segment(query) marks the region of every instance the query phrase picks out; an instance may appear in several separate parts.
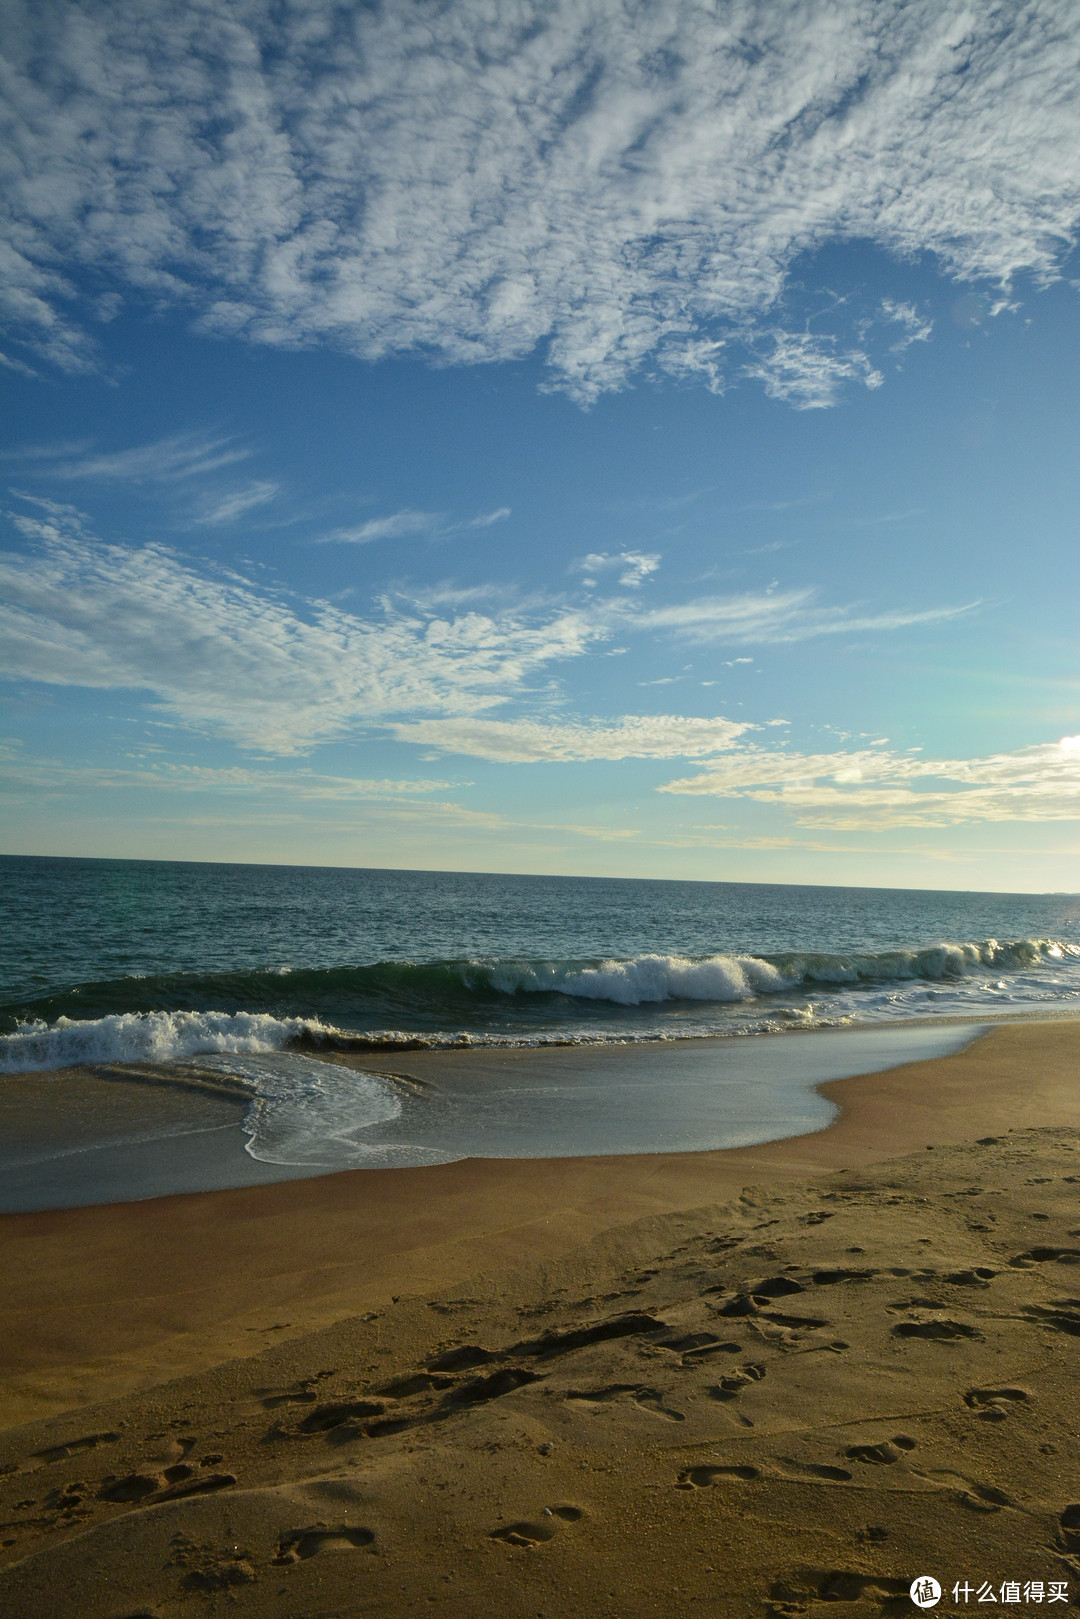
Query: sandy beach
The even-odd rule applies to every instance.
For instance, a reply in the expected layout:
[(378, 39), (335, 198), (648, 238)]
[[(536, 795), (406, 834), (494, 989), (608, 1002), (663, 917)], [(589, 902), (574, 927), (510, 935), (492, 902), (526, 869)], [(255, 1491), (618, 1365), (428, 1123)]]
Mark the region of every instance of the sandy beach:
[(1080, 1023), (1048, 1022), (999, 1026), (956, 1055), (823, 1086), (840, 1115), (821, 1132), (751, 1148), (642, 1157), (472, 1160), (423, 1169), (368, 1171), (0, 1219), (2, 1611), (14, 1619), (165, 1619), (210, 1608), (291, 1619), (419, 1611), (461, 1616), (682, 1614), (867, 1615), (914, 1610), (906, 1591), (915, 1574), (934, 1574), (948, 1592), (938, 1611), (959, 1611), (952, 1583), (1054, 1582), (1080, 1601), (1080, 1452), (1073, 1410), (1080, 1324)]

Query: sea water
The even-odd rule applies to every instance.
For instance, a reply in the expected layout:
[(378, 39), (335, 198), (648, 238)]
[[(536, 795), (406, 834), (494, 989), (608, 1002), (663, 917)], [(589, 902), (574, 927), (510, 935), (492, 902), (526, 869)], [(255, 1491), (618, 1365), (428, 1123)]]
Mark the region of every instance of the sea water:
[[(600, 1067), (564, 1067), (559, 1086), (546, 1088), (516, 1060), (514, 1084), (478, 1091), (470, 1106), (355, 1070), (357, 1055), (433, 1048), (647, 1046), (657, 1051), (700, 1037), (771, 1036), (799, 1031), (937, 1027), (913, 1055), (956, 1049), (955, 1022), (1080, 1011), (1080, 897), (242, 865), (7, 857), (0, 860), (4, 925), (0, 940), (0, 1073), (41, 1072), (82, 1064), (195, 1062), (249, 1088), (248, 1149), (268, 1161), (329, 1167), (361, 1162), (429, 1162), (467, 1152), (618, 1151), (729, 1144), (821, 1127), (812, 1102), (793, 1104), (784, 1082), (795, 1075), (804, 1095), (821, 1079), (888, 1065), (888, 1046), (780, 1041), (712, 1045), (712, 1066), (649, 1062), (634, 1080), (599, 1080)], [(351, 1069), (326, 1063), (316, 1053), (352, 1052)]]

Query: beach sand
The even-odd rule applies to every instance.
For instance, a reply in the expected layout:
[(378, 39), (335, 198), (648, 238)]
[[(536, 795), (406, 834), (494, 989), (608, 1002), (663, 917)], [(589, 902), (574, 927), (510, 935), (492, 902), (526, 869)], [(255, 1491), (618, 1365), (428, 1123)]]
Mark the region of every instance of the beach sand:
[[(7, 1619), (165, 1619), (210, 1610), (286, 1619), (423, 1612), (463, 1619), (692, 1614), (867, 1615), (916, 1611), (906, 1593), (914, 1575), (933, 1574), (947, 1590), (938, 1612), (973, 1607), (982, 1582), (1062, 1584), (1080, 1601), (1080, 1445), (1075, 1414), (1080, 1331), (1080, 1023), (1050, 1022), (998, 1027), (959, 1054), (823, 1087), (842, 1112), (826, 1131), (750, 1149), (631, 1158), (470, 1161), (421, 1170), (364, 1172), (0, 1220), (0, 1388), (7, 1427), (0, 1435), (0, 1610)], [(952, 1601), (953, 1582), (971, 1584), (969, 1603)]]

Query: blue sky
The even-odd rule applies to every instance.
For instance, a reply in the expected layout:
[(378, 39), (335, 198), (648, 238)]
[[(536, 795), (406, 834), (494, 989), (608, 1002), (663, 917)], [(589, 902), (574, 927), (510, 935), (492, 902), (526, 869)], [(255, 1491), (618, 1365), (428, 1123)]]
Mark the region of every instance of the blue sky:
[(1080, 177), (1080, 21), (1070, 5), (620, 3), (309, 5), (35, 4), (6, 6), (3, 310), (3, 753), (7, 851), (1028, 890), (1080, 888), (1080, 707), (1076, 660)]

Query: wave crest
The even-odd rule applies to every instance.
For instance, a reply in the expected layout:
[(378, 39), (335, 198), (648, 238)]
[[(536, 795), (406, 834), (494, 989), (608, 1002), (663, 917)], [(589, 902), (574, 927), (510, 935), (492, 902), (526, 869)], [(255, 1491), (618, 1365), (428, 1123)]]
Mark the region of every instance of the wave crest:
[(702, 959), (673, 954), (650, 953), (595, 963), (473, 963), (462, 974), (467, 987), (489, 987), (504, 994), (548, 992), (630, 1006), (672, 1000), (738, 1002), (801, 988), (923, 980), (933, 982), (956, 980), (982, 970), (1021, 971), (1055, 963), (1080, 962), (1080, 947), (1053, 940), (1028, 939), (1004, 943), (991, 939), (977, 943), (940, 943), (922, 948), (860, 953), (795, 952), (766, 956), (720, 954)]
[(125, 1062), (168, 1062), (211, 1053), (271, 1053), (306, 1035), (320, 1036), (323, 1026), (306, 1019), (279, 1019), (265, 1013), (178, 1011), (112, 1014), (98, 1019), (74, 1020), (62, 1015), (55, 1023), (34, 1022), (0, 1038), (0, 1073), (47, 1071), (78, 1065)]
[(716, 956), (700, 960), (676, 955), (644, 954), (625, 960), (612, 959), (593, 966), (558, 964), (513, 964), (487, 969), (485, 976), (491, 987), (505, 994), (547, 992), (629, 1006), (674, 999), (726, 1002), (736, 1002), (793, 988), (797, 980), (786, 976), (767, 959), (748, 956)]
[[(760, 1002), (762, 1016), (747, 1033), (796, 1021), (814, 1025), (874, 1015), (870, 1001), (899, 1003), (908, 984), (953, 985), (968, 1011), (1002, 998), (1023, 1002), (1079, 993), (1080, 945), (1049, 939), (991, 940), (948, 942), (877, 952), (793, 952), (764, 955), (720, 953), (704, 957), (649, 952), (608, 959), (478, 959), (421, 963), (394, 961), (365, 965), (134, 977), (70, 987), (0, 1010), (0, 1073), (33, 1072), (94, 1063), (169, 1062), (218, 1053), (270, 1054), (287, 1047), (372, 1052), (474, 1044), (521, 1044), (646, 1037), (631, 1008), (667, 1006), (646, 1036), (663, 1038), (668, 1021), (686, 1020), (688, 1006), (728, 1008)], [(714, 1025), (737, 1014), (718, 1011), (696, 1025), (696, 1033), (723, 1032)]]

